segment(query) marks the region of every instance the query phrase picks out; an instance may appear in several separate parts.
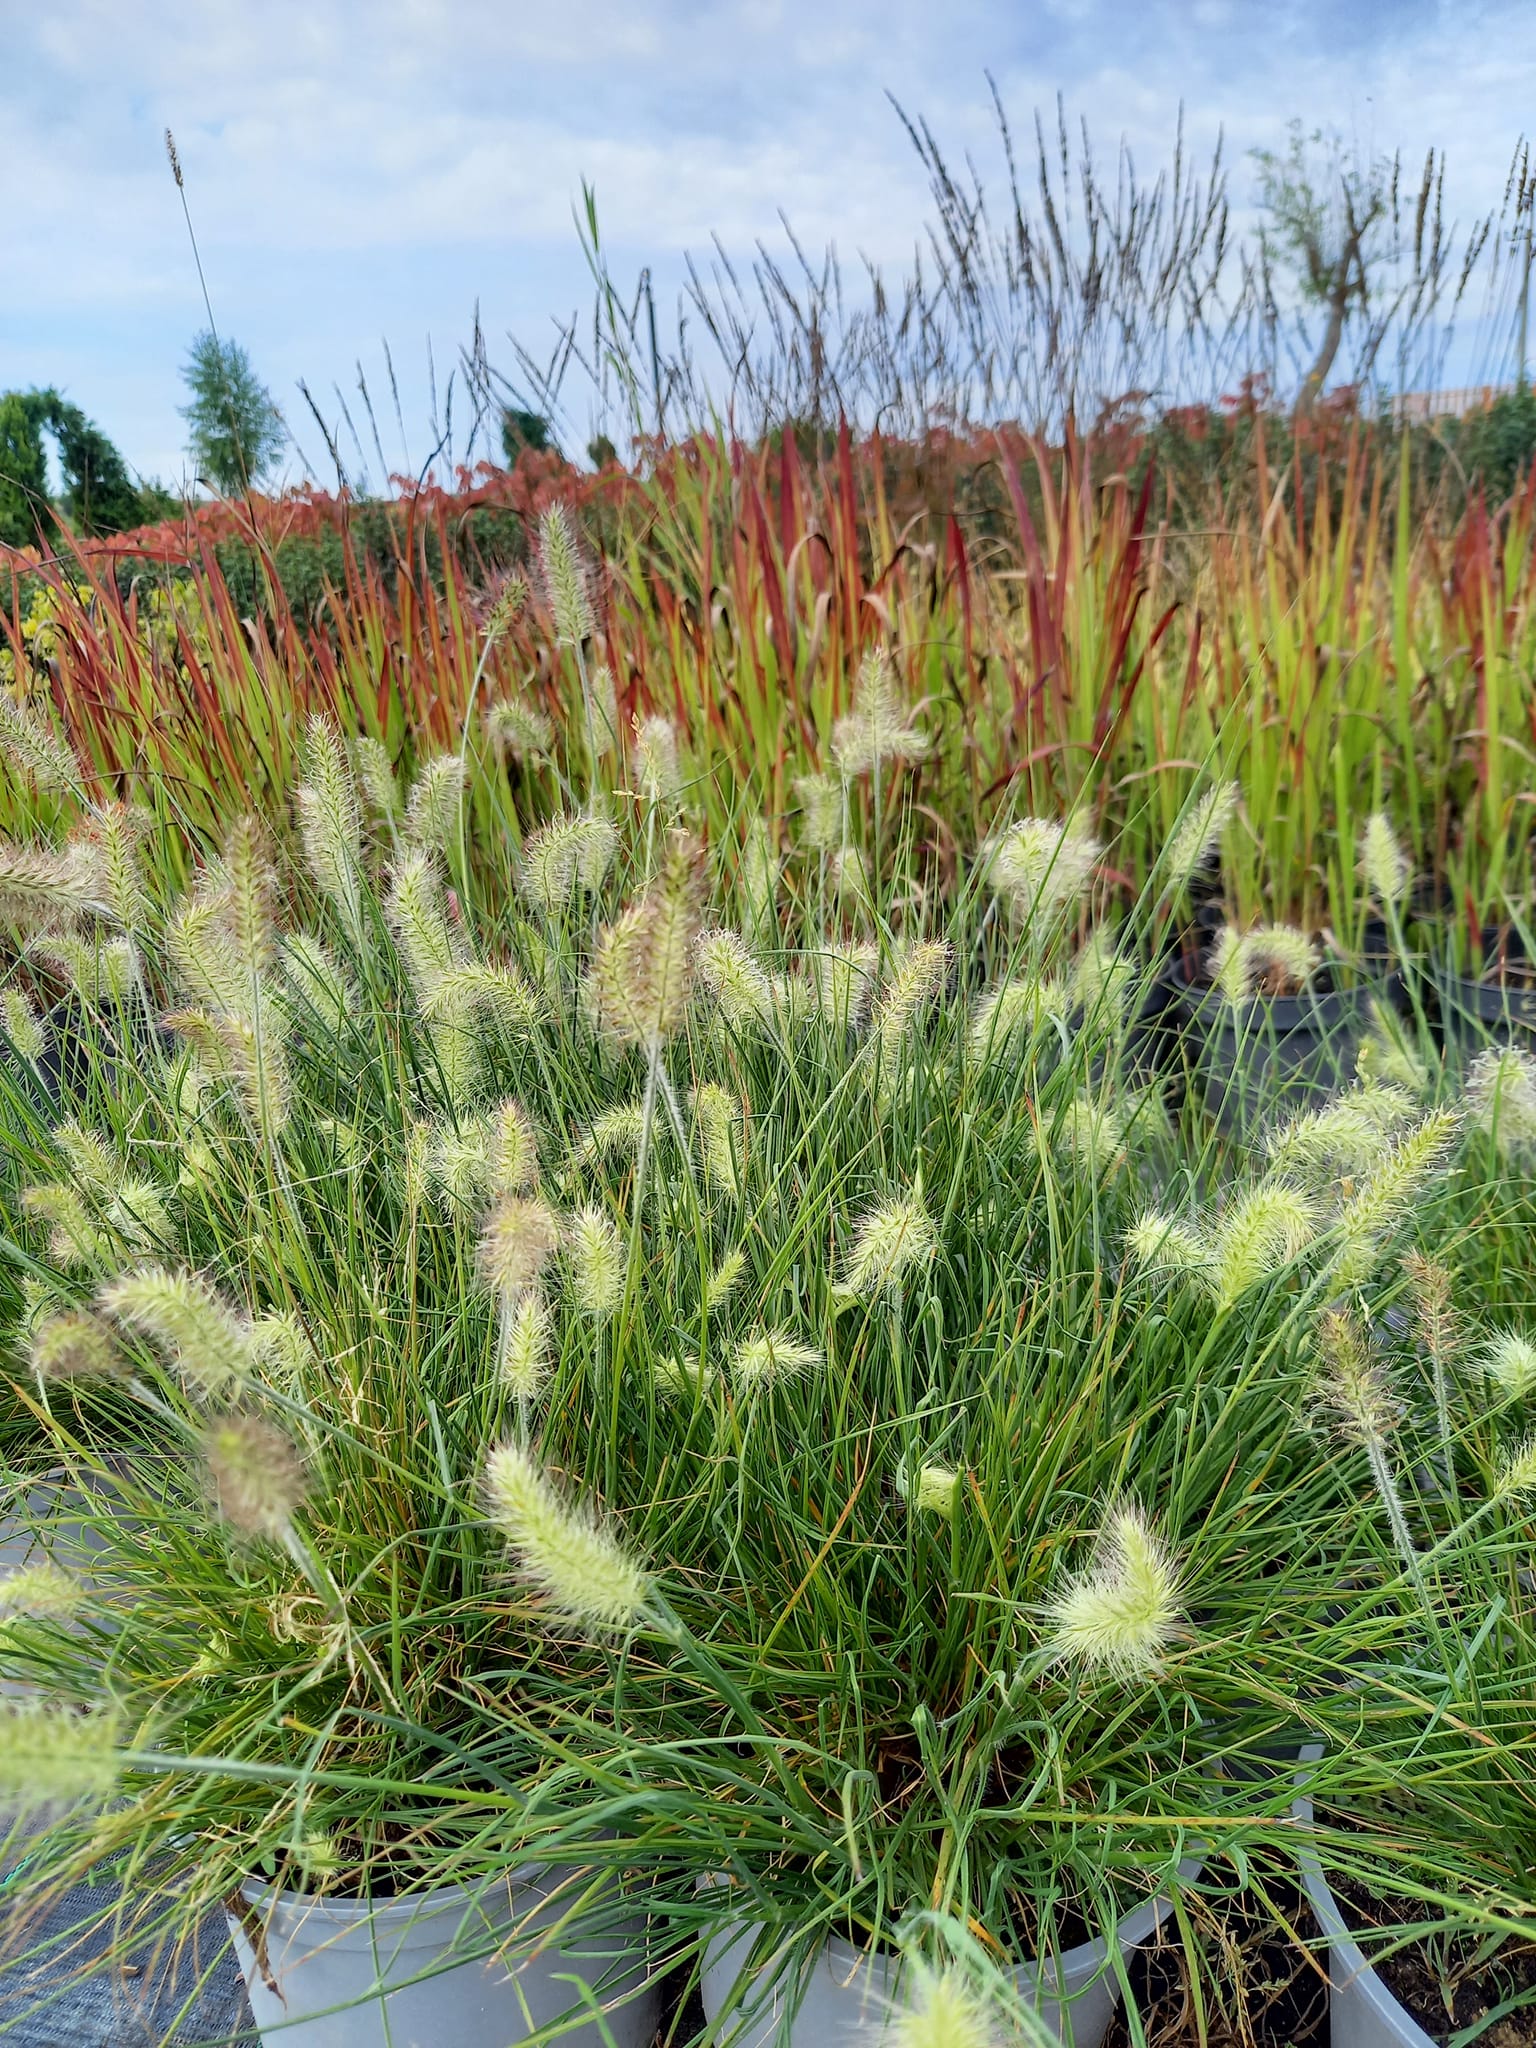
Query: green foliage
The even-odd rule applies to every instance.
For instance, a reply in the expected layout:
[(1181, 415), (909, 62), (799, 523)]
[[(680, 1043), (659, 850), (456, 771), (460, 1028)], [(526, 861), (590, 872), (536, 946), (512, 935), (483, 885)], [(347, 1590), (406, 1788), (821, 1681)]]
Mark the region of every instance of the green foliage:
[(234, 496), (264, 480), (288, 439), (282, 418), (266, 387), (258, 379), (245, 349), (233, 340), (222, 341), (210, 330), (195, 337), (182, 373), (190, 395), (181, 412), (189, 427), (189, 455), (197, 475), (225, 496)]
[(542, 452), (554, 447), (550, 422), (544, 415), (525, 409), (508, 406), (503, 409), (501, 421), (501, 438), (506, 461), (509, 467), (515, 465), (520, 455), (529, 451)]
[(48, 503), (46, 457), (34, 410), (23, 393), (13, 392), (0, 396), (0, 543), (18, 548), (34, 545), (48, 521)]

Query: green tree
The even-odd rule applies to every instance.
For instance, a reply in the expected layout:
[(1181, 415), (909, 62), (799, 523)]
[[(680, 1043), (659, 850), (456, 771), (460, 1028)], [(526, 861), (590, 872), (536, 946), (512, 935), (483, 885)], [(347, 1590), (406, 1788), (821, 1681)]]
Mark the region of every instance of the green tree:
[(268, 476), (288, 437), (281, 416), (266, 387), (258, 380), (246, 351), (233, 340), (222, 341), (210, 330), (196, 336), (183, 371), (190, 402), (180, 410), (190, 429), (189, 454), (197, 475), (225, 496), (235, 495)]
[(63, 508), (73, 528), (83, 533), (113, 533), (131, 530), (150, 517), (144, 497), (116, 446), (80, 409), (52, 390), (35, 394), (41, 405), (43, 420), (55, 439), (63, 482)]
[(550, 422), (545, 416), (522, 408), (507, 406), (502, 411), (501, 436), (505, 459), (508, 466), (513, 466), (524, 451), (545, 451), (552, 446)]
[(24, 394), (16, 392), (0, 395), (0, 543), (12, 546), (30, 546), (36, 543), (47, 520), (49, 508), (45, 449), (32, 408)]
[(1442, 219), (1443, 160), (1430, 150), (1417, 189), (1403, 182), (1399, 157), (1365, 156), (1335, 131), (1305, 131), (1300, 121), (1291, 121), (1286, 151), (1255, 150), (1261, 250), (1266, 272), (1290, 273), (1303, 308), (1302, 339), (1312, 357), (1295, 402), (1299, 414), (1315, 406), (1349, 331), (1355, 333), (1354, 381), (1368, 381), (1390, 333), (1403, 357), (1445, 300), (1459, 302), (1474, 256), (1490, 230), (1487, 220), (1475, 224), (1458, 283), (1451, 267), (1452, 236)]

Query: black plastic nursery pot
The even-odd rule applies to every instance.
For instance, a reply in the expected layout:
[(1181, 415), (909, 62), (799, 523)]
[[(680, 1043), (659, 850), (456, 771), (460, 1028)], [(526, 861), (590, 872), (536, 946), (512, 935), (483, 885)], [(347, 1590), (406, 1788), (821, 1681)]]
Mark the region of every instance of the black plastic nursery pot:
[(1320, 987), (1284, 997), (1259, 997), (1236, 1006), (1210, 984), (1195, 980), (1181, 962), (1166, 971), (1175, 989), (1181, 1025), (1182, 1051), (1189, 1083), (1203, 1098), (1206, 1109), (1224, 1131), (1243, 1132), (1274, 1115), (1314, 1109), (1353, 1078), (1360, 1044), (1371, 1024), (1373, 1003), (1394, 1003), (1394, 989), (1386, 976), (1346, 989)]

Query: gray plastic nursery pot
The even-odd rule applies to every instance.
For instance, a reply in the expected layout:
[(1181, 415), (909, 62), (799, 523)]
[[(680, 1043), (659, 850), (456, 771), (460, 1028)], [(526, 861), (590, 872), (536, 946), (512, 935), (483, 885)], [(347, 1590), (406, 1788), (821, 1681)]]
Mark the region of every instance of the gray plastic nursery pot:
[[(720, 2048), (878, 2048), (893, 2035), (892, 2014), (900, 2005), (900, 1958), (861, 1948), (841, 1937), (830, 1937), (803, 1972), (765, 1962), (741, 1987), (738, 1982), (763, 1931), (755, 1924), (728, 1921), (706, 1944), (699, 1989), (705, 2014)], [(1118, 2003), (1122, 1986), (1105, 1937), (1069, 1949), (1052, 1961), (1021, 1966), (1012, 1975), (1019, 1998), (1033, 2001), (1046, 2034), (1071, 2048), (1100, 2048)], [(1160, 1895), (1134, 1908), (1116, 1924), (1114, 1944), (1123, 1960), (1153, 1935), (1172, 1906), (1171, 1899)], [(1203, 1865), (1199, 1857), (1179, 1864), (1180, 1884), (1192, 1884)]]
[[(1304, 1849), (1300, 1858), (1301, 1879), (1329, 1952), (1331, 2048), (1437, 2048), (1433, 2040), (1400, 2003), (1354, 1941), (1316, 1856)], [(1294, 1817), (1309, 1829), (1312, 1821), (1312, 1798), (1302, 1789), (1293, 1805)], [(1323, 1751), (1313, 1745), (1302, 1753), (1303, 1764), (1316, 1763)], [(1305, 1787), (1308, 1778), (1304, 1772), (1297, 1782)]]
[[(651, 2048), (657, 2027), (657, 1996), (648, 1967), (645, 1918), (639, 1915), (587, 1937), (558, 1928), (571, 1908), (572, 1896), (552, 1897), (562, 1873), (553, 1871), (478, 1888), (450, 1887), (379, 1901), (330, 1900), (248, 1883), (241, 1892), (249, 1910), (243, 1922), (226, 1915), (256, 2026), (267, 2048), (512, 2048), (558, 2020), (568, 2023), (548, 2037), (572, 2048)], [(539, 1931), (551, 1932), (551, 1946), (537, 1945)], [(258, 1964), (252, 1936), (262, 1940), (263, 1956)]]

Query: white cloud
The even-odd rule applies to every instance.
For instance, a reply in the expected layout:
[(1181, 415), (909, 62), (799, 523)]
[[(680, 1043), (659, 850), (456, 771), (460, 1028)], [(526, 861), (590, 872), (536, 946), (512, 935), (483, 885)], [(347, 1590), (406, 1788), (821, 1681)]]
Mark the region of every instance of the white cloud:
[[(1028, 154), (1030, 110), (1065, 90), (1070, 114), (1087, 111), (1101, 158), (1124, 133), (1144, 174), (1166, 160), (1179, 100), (1197, 163), (1225, 126), (1235, 199), (1246, 198), (1246, 148), (1281, 141), (1289, 115), (1361, 129), (1383, 147), (1447, 146), (1453, 213), (1497, 202), (1514, 137), (1536, 101), (1536, 53), (1521, 0), (1381, 0), (1344, 18), (1325, 0), (1280, 9), (1222, 0), (1050, 0), (1047, 13), (1004, 0), (650, 0), (562, 0), (558, 6), (441, 0), (52, 0), (9, 21), (0, 96), (0, 179), (29, 199), (0, 218), (0, 348), (7, 382), (70, 376), (74, 394), (146, 469), (176, 468), (178, 361), (203, 309), (159, 133), (175, 128), (215, 308), (289, 407), (299, 374), (322, 390), (383, 333), (408, 367), (430, 329), (446, 362), (480, 298), (489, 330), (537, 334), (588, 290), (570, 215), (584, 177), (596, 183), (604, 234), (622, 276), (650, 262), (664, 281), (715, 233), (739, 257), (762, 235), (781, 248), (780, 209), (812, 252), (830, 240), (894, 269), (908, 257), (925, 212), (924, 177), (884, 93), (928, 118), (943, 148), (1001, 173), (982, 70), (991, 65)], [(416, 370), (407, 401), (425, 405)]]

